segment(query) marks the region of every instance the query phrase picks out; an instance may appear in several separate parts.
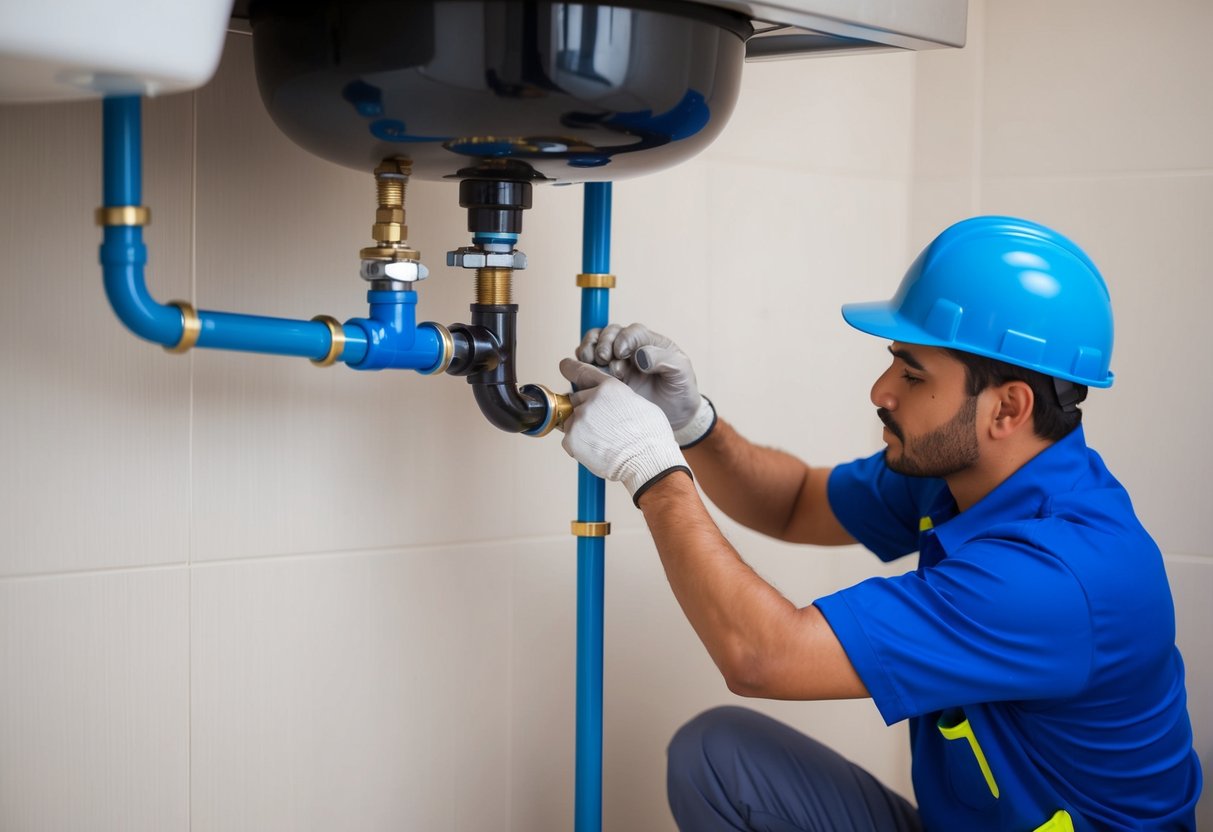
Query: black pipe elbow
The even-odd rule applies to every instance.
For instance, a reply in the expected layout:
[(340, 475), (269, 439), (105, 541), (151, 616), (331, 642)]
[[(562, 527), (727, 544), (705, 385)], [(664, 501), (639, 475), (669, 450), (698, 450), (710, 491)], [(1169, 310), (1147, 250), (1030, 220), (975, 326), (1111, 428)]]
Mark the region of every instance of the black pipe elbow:
[(504, 431), (516, 433), (530, 432), (539, 428), (547, 418), (548, 407), (546, 401), (533, 399), (521, 394), (516, 386), (512, 384), (485, 383), (477, 384), (473, 382), (473, 395), (482, 412), (491, 424)]
[(517, 304), (471, 304), (472, 320), (471, 325), (455, 324), (450, 327), (454, 343), (454, 354), (447, 374), (465, 375), (472, 386), (475, 400), (488, 421), (501, 430), (516, 433), (538, 430), (549, 418), (547, 397), (536, 397), (518, 390), (514, 365)]

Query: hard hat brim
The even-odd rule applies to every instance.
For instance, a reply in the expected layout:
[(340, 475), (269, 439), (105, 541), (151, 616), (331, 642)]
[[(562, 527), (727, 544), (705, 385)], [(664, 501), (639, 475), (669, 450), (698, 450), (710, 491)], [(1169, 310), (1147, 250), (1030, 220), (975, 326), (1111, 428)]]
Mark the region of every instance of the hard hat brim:
[(865, 333), (895, 341), (934, 347), (957, 347), (955, 343), (944, 341), (929, 334), (899, 315), (891, 302), (885, 301), (852, 303), (842, 305), (842, 314), (846, 322), (853, 327)]

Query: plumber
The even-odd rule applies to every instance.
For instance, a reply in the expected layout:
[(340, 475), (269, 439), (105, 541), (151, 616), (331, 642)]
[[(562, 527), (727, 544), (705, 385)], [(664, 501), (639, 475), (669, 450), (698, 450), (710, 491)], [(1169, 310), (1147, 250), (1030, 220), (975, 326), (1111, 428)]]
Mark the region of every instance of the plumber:
[[(677, 600), (734, 694), (792, 701), (871, 697), (888, 725), (909, 719), (916, 807), (836, 752), (766, 716), (734, 706), (703, 713), (678, 730), (668, 750), (668, 798), (681, 830), (722, 830), (1193, 830), (1201, 777), (1186, 706), (1183, 663), (1176, 647), (1172, 599), (1159, 549), (1135, 516), (1128, 494), (1084, 441), (1080, 407), (1089, 387), (1110, 387), (1113, 326), (1108, 289), (1092, 261), (1072, 241), (1036, 223), (1007, 217), (976, 217), (945, 229), (913, 263), (891, 301), (844, 305), (842, 315), (852, 327), (889, 341), (890, 365), (870, 389), (886, 447), (873, 456), (826, 469), (743, 438), (699, 392), (690, 360), (672, 341), (637, 324), (592, 330), (560, 371), (577, 389), (563, 444), (566, 451), (598, 476), (623, 483), (643, 513)], [(887, 562), (917, 551), (918, 566), (897, 577), (869, 579), (798, 608), (751, 570), (716, 528), (695, 485), (735, 521), (782, 540), (815, 545), (861, 544)]]

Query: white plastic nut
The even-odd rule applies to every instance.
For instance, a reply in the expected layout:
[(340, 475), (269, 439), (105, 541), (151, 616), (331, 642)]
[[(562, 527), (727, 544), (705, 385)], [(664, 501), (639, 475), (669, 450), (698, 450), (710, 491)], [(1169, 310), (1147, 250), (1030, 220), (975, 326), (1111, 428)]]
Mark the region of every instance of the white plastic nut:
[(360, 274), (364, 280), (391, 280), (403, 282), (413, 282), (426, 279), (428, 275), (428, 269), (421, 263), (414, 261), (396, 261), (362, 260)]

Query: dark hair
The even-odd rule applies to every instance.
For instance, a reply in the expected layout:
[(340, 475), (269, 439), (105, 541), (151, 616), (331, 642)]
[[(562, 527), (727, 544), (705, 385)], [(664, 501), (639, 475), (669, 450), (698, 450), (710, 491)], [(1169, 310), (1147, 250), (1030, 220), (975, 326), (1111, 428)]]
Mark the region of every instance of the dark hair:
[(1065, 409), (1059, 399), (1054, 377), (1032, 370), (987, 357), (948, 348), (949, 353), (965, 366), (966, 372), (967, 394), (974, 397), (991, 386), (998, 386), (1011, 381), (1021, 381), (1029, 385), (1034, 394), (1033, 421), (1034, 431), (1040, 438), (1052, 441), (1060, 440), (1081, 423), (1082, 412), (1076, 404), (1085, 399), (1088, 387), (1062, 381), (1074, 390), (1066, 397), (1075, 403)]

